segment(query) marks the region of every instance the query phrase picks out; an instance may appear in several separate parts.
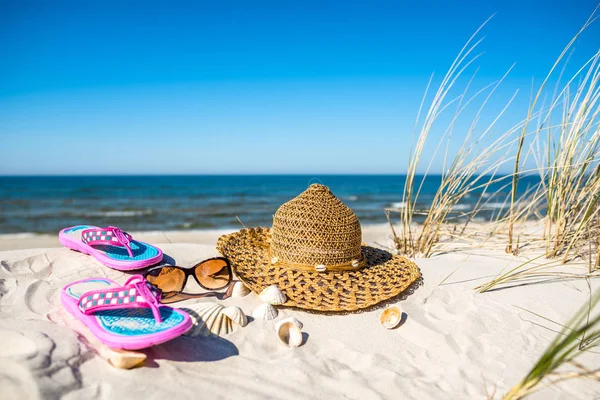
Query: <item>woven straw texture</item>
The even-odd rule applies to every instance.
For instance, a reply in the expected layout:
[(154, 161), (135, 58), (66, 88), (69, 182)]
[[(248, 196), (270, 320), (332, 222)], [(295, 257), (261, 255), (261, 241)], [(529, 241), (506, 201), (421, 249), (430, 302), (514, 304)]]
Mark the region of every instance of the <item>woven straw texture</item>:
[[(268, 286), (276, 284), (289, 300), (284, 305), (319, 311), (354, 311), (370, 307), (399, 295), (420, 277), (420, 271), (414, 263), (402, 256), (393, 256), (388, 252), (368, 246), (360, 246), (361, 233), (359, 221), (352, 211), (340, 201), (323, 185), (312, 185), (307, 191), (280, 207), (274, 217), (273, 228), (251, 228), (220, 237), (217, 244), (218, 251), (230, 260), (236, 274), (254, 293), (259, 293)], [(314, 269), (315, 263), (327, 266), (352, 266), (357, 259), (363, 260), (359, 268), (344, 270), (330, 269), (320, 273)]]
[(315, 184), (310, 186), (307, 190), (295, 198), (281, 206), (274, 215), (272, 232), (271, 255), (276, 257), (283, 262), (291, 264), (305, 264), (311, 266), (322, 264), (328, 266), (350, 264), (354, 260), (361, 260), (361, 245), (362, 235), (359, 221), (354, 212), (334, 196), (326, 186)]

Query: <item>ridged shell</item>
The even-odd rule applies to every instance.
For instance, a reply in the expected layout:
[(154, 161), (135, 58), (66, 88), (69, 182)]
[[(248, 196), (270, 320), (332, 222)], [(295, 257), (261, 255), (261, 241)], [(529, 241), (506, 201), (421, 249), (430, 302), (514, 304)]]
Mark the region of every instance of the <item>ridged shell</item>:
[(245, 286), (243, 282), (239, 281), (234, 284), (232, 291), (232, 297), (243, 297), (249, 294), (252, 291), (247, 287)]
[(272, 305), (268, 303), (264, 303), (259, 306), (252, 312), (252, 316), (257, 319), (270, 320), (276, 318), (278, 314), (278, 310)]
[(259, 295), (259, 300), (266, 303), (273, 305), (281, 305), (286, 302), (287, 298), (276, 285), (271, 285), (263, 290)]
[(285, 321), (278, 325), (277, 334), (280, 340), (285, 344), (290, 347), (297, 347), (301, 345), (303, 340), (302, 333), (300, 329), (293, 321)]
[(231, 319), (223, 313), (225, 307), (219, 304), (208, 302), (202, 302), (182, 308), (181, 309), (189, 314), (193, 322), (193, 328), (186, 334), (192, 336), (196, 336), (200, 335), (207, 336), (212, 333), (218, 336), (223, 336), (233, 332), (233, 327)]
[(383, 326), (388, 329), (392, 329), (396, 327), (400, 324), (402, 317), (402, 313), (399, 307), (395, 306), (390, 306), (384, 310), (380, 316), (380, 321)]
[(239, 307), (235, 306), (230, 306), (230, 307), (223, 308), (222, 313), (230, 318), (233, 322), (234, 323), (242, 327), (246, 326), (248, 322), (247, 316), (244, 313)]
[(286, 322), (291, 322), (295, 324), (299, 329), (302, 329), (303, 327), (303, 323), (297, 319), (293, 317), (288, 317), (281, 320), (276, 323), (275, 330), (279, 330), (280, 325)]

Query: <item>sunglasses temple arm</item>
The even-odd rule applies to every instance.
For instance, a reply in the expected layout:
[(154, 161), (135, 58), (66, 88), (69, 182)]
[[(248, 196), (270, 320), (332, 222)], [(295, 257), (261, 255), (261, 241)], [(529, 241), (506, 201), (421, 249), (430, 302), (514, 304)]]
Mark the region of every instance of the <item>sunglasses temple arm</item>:
[(229, 283), (224, 297), (226, 300), (226, 298), (230, 298), (232, 295), (232, 293), (235, 281), (233, 281)]

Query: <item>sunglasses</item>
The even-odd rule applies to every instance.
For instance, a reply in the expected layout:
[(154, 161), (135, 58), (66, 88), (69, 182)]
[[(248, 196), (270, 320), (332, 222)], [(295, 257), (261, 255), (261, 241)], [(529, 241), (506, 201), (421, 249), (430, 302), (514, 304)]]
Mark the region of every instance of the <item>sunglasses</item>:
[(230, 285), (232, 278), (232, 270), (229, 261), (222, 257), (217, 257), (202, 261), (191, 268), (185, 268), (169, 265), (152, 268), (145, 272), (144, 276), (148, 282), (160, 289), (162, 293), (161, 303), (170, 303), (191, 298), (203, 297), (216, 294), (212, 293), (187, 293), (183, 292), (184, 288), (189, 276), (193, 276), (196, 281), (203, 289), (211, 291), (222, 289)]

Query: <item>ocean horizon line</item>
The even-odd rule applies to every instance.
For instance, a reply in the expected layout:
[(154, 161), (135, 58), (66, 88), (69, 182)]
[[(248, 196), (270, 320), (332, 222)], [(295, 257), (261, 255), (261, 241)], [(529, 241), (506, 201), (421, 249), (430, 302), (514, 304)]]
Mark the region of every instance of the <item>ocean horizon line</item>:
[[(326, 177), (377, 176), (383, 176), (388, 177), (390, 176), (405, 177), (409, 175), (405, 173), (277, 173), (205, 173), (177, 173), (173, 174), (169, 173), (161, 174), (163, 173), (107, 174), (97, 174), (92, 174), (0, 174), (0, 178), (61, 178), (98, 177), (107, 178), (130, 177), (277, 177), (281, 176), (286, 177), (301, 177), (322, 176)], [(445, 174), (439, 173), (417, 173), (414, 177), (441, 177)], [(479, 175), (482, 177), (504, 177), (511, 176), (513, 173), (498, 173), (496, 174), (489, 174)], [(538, 174), (530, 173), (528, 174), (521, 174), (521, 176), (534, 176)]]
[[(0, 233), (39, 232), (53, 232), (68, 226), (87, 224), (98, 226), (114, 225), (133, 231), (211, 229), (237, 227), (239, 218), (246, 226), (265, 226), (271, 222), (273, 213), (284, 203), (292, 199), (314, 182), (327, 185), (337, 197), (355, 212), (362, 224), (386, 222), (386, 210), (405, 207), (404, 187), (408, 179), (406, 175), (283, 175), (133, 175), (0, 177)], [(510, 193), (502, 186), (509, 178), (498, 176), (489, 191), (479, 190), (464, 196), (454, 209), (465, 213), (482, 199), (491, 209), (481, 214), (489, 218), (505, 211), (503, 202)], [(434, 200), (442, 179), (441, 175), (420, 175), (415, 177), (421, 189), (415, 208), (426, 209)], [(538, 184), (539, 178), (521, 180), (524, 192), (528, 186)]]

